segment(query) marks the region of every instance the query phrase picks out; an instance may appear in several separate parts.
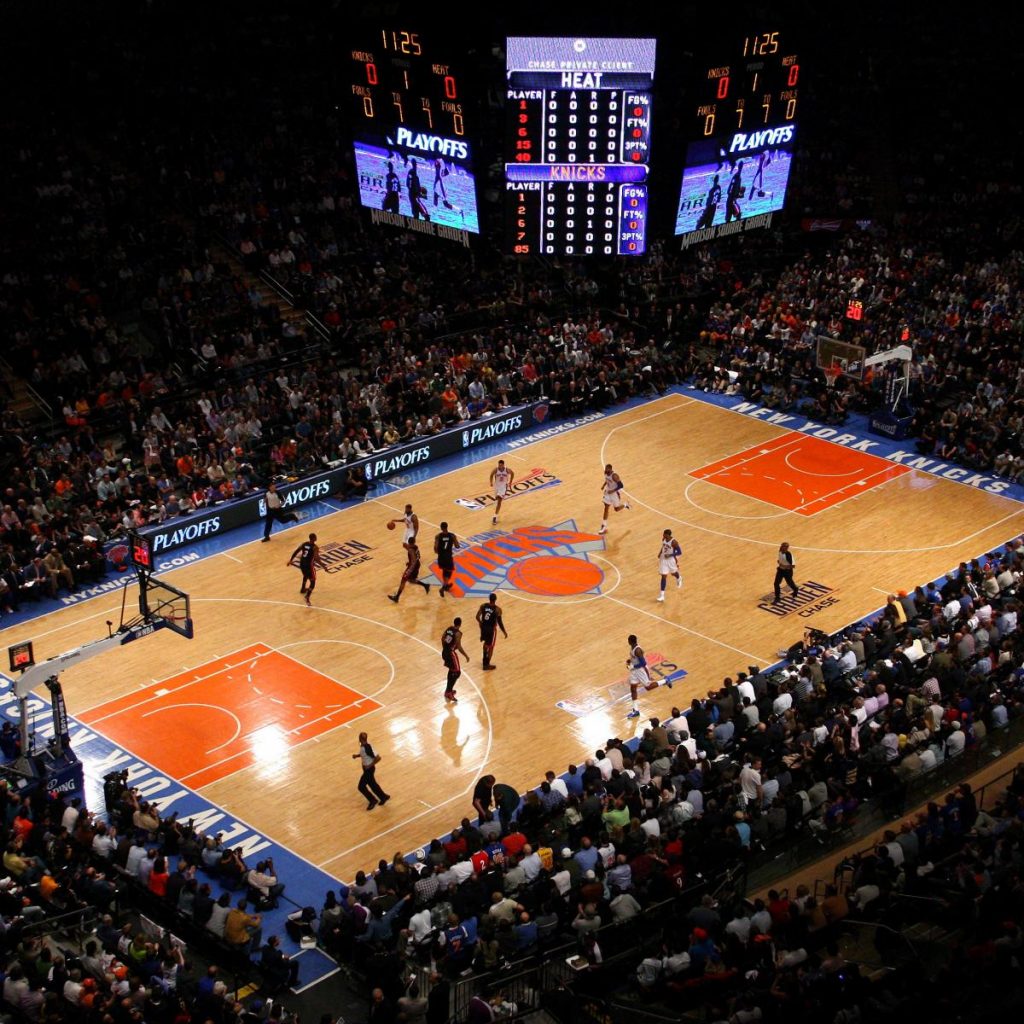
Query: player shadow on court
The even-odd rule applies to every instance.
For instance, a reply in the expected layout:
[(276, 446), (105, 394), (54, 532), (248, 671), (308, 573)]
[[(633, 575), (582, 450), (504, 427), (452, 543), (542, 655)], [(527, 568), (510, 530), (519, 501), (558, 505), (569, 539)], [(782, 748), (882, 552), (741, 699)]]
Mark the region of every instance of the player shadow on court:
[(460, 722), (454, 706), (448, 705), (446, 709), (446, 714), (441, 727), (441, 749), (451, 760), (454, 767), (460, 767), (462, 762), (462, 752), (472, 737), (468, 734), (460, 745), (458, 741)]

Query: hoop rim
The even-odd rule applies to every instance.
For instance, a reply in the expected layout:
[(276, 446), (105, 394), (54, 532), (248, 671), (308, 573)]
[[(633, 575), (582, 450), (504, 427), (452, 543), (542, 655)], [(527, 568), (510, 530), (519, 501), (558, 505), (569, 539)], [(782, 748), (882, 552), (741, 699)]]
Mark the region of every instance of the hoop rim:
[(826, 386), (833, 389), (839, 377), (844, 372), (841, 365), (834, 362), (829, 366), (821, 368), (826, 380)]

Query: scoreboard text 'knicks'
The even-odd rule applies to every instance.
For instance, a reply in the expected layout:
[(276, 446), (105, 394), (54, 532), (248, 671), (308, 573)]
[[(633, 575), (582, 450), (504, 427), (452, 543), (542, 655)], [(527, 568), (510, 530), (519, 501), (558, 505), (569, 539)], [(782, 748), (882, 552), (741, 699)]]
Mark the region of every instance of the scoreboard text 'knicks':
[(518, 254), (639, 255), (646, 249), (651, 100), (655, 63), (655, 39), (512, 37), (507, 39), (506, 149), (505, 161), (506, 248)]

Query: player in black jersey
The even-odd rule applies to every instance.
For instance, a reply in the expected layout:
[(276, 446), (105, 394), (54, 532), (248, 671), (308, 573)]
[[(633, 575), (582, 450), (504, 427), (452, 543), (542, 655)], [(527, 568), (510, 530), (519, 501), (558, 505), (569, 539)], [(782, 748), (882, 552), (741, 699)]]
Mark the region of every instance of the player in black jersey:
[(389, 160), (387, 164), (387, 172), (385, 186), (385, 194), (382, 205), (382, 210), (396, 214), (400, 213), (400, 201), (401, 187), (400, 180), (394, 169), (393, 161)]
[(497, 595), (493, 593), (488, 597), (488, 602), (482, 605), (478, 610), (476, 618), (480, 628), (480, 637), (483, 648), (483, 670), (492, 670), (496, 667), (491, 662), (491, 657), (495, 646), (497, 629), (500, 629), (506, 640), (508, 635), (503, 623), (502, 613), (497, 604)]
[(388, 596), (391, 601), (398, 603), (400, 596), (404, 589), (407, 582), (415, 583), (423, 587), (429, 595), (431, 585), (418, 579), (420, 571), (420, 551), (414, 540), (403, 544), (407, 551), (407, 564), (403, 572), (399, 587), (395, 594)]
[(446, 701), (457, 703), (457, 699), (455, 687), (461, 674), (461, 666), (459, 660), (459, 653), (468, 660), (468, 654), (464, 651), (462, 644), (461, 617), (453, 619), (453, 624), (444, 631), (441, 642), (442, 646), (442, 659), (447, 671), (446, 689), (444, 695)]
[(442, 585), (440, 589), (440, 596), (444, 598), (446, 591), (451, 590), (451, 578), (455, 568), (454, 563), (454, 550), (461, 546), (456, 536), (448, 530), (447, 522), (441, 522), (441, 531), (435, 536), (434, 549), (442, 577)]
[(310, 605), (310, 598), (316, 583), (316, 567), (323, 567), (323, 563), (319, 556), (319, 548), (317, 544), (317, 537), (316, 533), (311, 533), (308, 540), (297, 547), (288, 560), (287, 564), (300, 567), (302, 574), (302, 584), (300, 590), (300, 594), (304, 595), (306, 603)]
[(707, 195), (703, 211), (695, 226), (697, 230), (713, 226), (715, 216), (722, 193), (718, 174), (715, 174)]
[(417, 219), (421, 218), (429, 222), (430, 218), (423, 200), (427, 193), (419, 176), (417, 162), (414, 157), (410, 162), (411, 165), (406, 177), (406, 185), (412, 211), (412, 218)]
[(732, 177), (729, 182), (726, 200), (726, 211), (725, 222), (728, 223), (734, 219), (741, 219), (743, 215), (738, 201), (745, 195), (745, 189), (742, 183), (743, 161), (739, 160), (737, 164)]

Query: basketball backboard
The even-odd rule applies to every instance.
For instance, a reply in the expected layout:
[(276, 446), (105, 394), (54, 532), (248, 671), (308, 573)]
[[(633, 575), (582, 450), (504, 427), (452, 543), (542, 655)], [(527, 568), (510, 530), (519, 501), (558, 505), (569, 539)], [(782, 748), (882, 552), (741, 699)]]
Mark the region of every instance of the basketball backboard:
[(190, 599), (187, 593), (155, 577), (149, 577), (144, 580), (140, 577), (140, 611), (145, 621), (162, 620), (167, 627), (191, 640), (194, 634), (190, 608)]
[(819, 369), (826, 370), (837, 367), (843, 375), (857, 379), (863, 379), (866, 351), (863, 346), (845, 342), (820, 334), (817, 339), (816, 352), (816, 364)]

